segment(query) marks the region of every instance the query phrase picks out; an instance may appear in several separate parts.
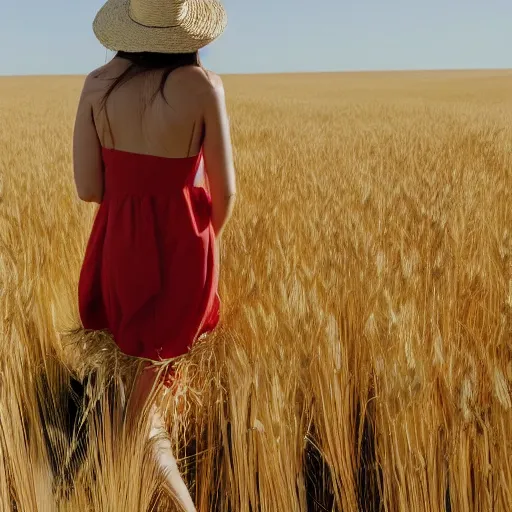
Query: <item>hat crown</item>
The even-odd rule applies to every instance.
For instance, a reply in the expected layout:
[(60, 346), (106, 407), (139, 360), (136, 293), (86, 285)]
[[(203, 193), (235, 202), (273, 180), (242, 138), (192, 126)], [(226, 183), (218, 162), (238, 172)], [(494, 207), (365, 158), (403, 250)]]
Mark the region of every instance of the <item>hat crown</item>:
[(177, 26), (185, 19), (187, 12), (187, 0), (130, 0), (129, 14), (131, 19), (137, 23), (148, 27), (167, 28)]

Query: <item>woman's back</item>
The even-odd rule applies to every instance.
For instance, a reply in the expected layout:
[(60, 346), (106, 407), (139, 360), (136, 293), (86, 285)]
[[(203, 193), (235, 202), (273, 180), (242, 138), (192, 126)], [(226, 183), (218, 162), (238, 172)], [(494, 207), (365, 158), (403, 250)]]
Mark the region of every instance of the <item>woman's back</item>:
[[(100, 202), (104, 192), (102, 174), (101, 147), (134, 153), (171, 158), (183, 158), (196, 155), (201, 151), (213, 205), (212, 223), (216, 237), (220, 238), (223, 228), (231, 214), (236, 187), (229, 121), (226, 108), (223, 84), (221, 78), (197, 65), (189, 65), (178, 67), (169, 73), (165, 67), (141, 70), (128, 58), (116, 56), (112, 61), (90, 74), (86, 79), (76, 118), (74, 138), (74, 157), (75, 179), (80, 197), (86, 201)], [(129, 79), (112, 88), (126, 71)]]
[(186, 66), (173, 70), (166, 80), (162, 95), (158, 90), (165, 70), (157, 69), (134, 77), (111, 93), (106, 104), (106, 108), (102, 108), (103, 99), (114, 79), (120, 75), (130, 66), (128, 59), (116, 58), (109, 63), (91, 74), (90, 83), (90, 95), (95, 124), (100, 142), (103, 147), (144, 154), (173, 158), (187, 157), (199, 153), (205, 133), (205, 110), (212, 96), (223, 86), (218, 76), (197, 66)]

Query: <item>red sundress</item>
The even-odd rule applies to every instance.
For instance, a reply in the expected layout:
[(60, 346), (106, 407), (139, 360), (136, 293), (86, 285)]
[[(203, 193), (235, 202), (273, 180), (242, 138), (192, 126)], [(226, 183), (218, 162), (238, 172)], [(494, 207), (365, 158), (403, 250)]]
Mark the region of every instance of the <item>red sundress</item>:
[(204, 187), (195, 186), (194, 182), (202, 159), (202, 152), (196, 156), (184, 158), (167, 158), (103, 148), (104, 174), (105, 183), (104, 196), (95, 219), (81, 271), (78, 290), (80, 315), (84, 329), (92, 330), (109, 330), (121, 351), (127, 355), (159, 361), (179, 356), (187, 352), (199, 336), (214, 329), (219, 322), (220, 300), (218, 293), (218, 265), (214, 231), (211, 222), (211, 196)]

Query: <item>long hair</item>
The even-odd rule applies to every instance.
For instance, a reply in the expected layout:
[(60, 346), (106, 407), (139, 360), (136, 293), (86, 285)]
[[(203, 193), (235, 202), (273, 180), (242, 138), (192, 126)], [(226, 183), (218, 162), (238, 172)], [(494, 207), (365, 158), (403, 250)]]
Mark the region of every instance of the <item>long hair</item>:
[(118, 51), (115, 56), (129, 60), (130, 64), (125, 71), (115, 78), (107, 90), (101, 102), (101, 109), (105, 109), (107, 101), (111, 94), (119, 87), (135, 77), (149, 72), (162, 69), (165, 70), (162, 75), (159, 87), (155, 92), (152, 99), (156, 97), (159, 91), (165, 101), (166, 101), (164, 90), (166, 82), (170, 74), (175, 70), (183, 66), (192, 65), (202, 67), (198, 52), (169, 54), (148, 52), (139, 52), (137, 53)]

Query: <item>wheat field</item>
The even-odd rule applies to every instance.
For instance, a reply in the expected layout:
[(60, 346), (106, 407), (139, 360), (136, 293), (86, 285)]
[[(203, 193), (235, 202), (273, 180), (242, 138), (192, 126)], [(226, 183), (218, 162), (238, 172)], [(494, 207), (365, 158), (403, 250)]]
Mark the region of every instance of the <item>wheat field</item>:
[[(200, 512), (390, 511), (508, 512), (512, 504), (512, 71), (432, 72), (225, 76), (238, 180), (238, 197), (234, 215), (223, 236), (221, 276), (222, 321), (218, 329), (177, 362), (180, 379), (175, 389), (161, 398), (170, 437)], [(161, 489), (159, 475), (147, 450), (147, 420), (134, 429), (125, 428), (120, 400), (122, 378), (128, 383), (138, 370), (137, 362), (120, 355), (108, 337), (78, 330), (77, 289), (79, 270), (96, 207), (78, 201), (72, 180), (71, 139), (74, 114), (84, 77), (8, 77), (0, 79), (0, 511), (132, 512), (177, 510)]]

